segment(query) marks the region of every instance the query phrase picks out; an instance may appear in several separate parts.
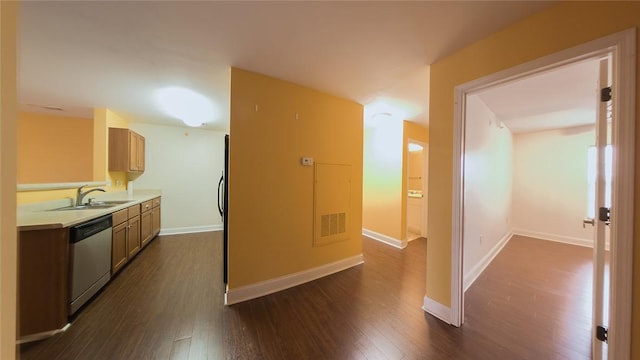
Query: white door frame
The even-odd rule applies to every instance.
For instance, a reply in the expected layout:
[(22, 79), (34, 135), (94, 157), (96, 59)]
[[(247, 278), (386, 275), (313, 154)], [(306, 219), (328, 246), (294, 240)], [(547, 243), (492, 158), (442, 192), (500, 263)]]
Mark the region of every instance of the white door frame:
[(561, 66), (605, 55), (611, 54), (614, 64), (613, 84), (614, 108), (615, 119), (612, 131), (612, 143), (614, 150), (612, 200), (611, 216), (614, 220), (611, 225), (610, 304), (610, 321), (608, 346), (610, 359), (629, 359), (631, 344), (631, 313), (633, 257), (634, 203), (635, 100), (636, 72), (636, 30), (634, 28), (617, 33), (522, 64), (514, 67), (455, 87), (453, 165), (451, 291), (450, 323), (455, 326), (461, 326), (464, 320), (463, 261), (463, 228), (464, 154), (465, 100), (467, 95), (504, 83), (554, 69)]

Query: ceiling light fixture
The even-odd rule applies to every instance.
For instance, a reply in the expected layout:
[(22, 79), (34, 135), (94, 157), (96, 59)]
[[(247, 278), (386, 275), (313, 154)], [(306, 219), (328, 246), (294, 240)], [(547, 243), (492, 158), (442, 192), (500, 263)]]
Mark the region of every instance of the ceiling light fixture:
[(172, 86), (159, 89), (155, 93), (155, 98), (156, 102), (163, 112), (170, 116), (178, 119), (182, 121), (187, 125), (193, 127), (197, 127), (213, 120), (216, 113), (214, 105), (210, 100), (201, 94), (183, 87)]
[(387, 98), (377, 98), (376, 100), (369, 103), (364, 106), (364, 121), (366, 127), (377, 127), (386, 123), (393, 122), (400, 122), (408, 119), (407, 114), (407, 105), (402, 103), (398, 100)]
[(381, 119), (391, 119), (393, 118), (393, 114), (389, 112), (379, 112), (381, 113), (377, 113), (372, 116), (372, 119), (378, 120)]

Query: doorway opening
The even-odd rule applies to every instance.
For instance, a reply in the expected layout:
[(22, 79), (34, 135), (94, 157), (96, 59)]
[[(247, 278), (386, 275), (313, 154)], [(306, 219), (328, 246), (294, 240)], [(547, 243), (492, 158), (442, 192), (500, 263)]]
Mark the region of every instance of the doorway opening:
[[(634, 170), (635, 76), (635, 29), (619, 33), (527, 63), (505, 71), (456, 87), (456, 109), (454, 123), (454, 159), (459, 159), (460, 163), (454, 166), (453, 218), (451, 310), (450, 321), (454, 326), (460, 326), (464, 321), (464, 270), (463, 263), (464, 255), (463, 242), (465, 215), (464, 185), (466, 159), (464, 145), (466, 120), (465, 113), (467, 97), (484, 89), (545, 72), (571, 64), (576, 64), (587, 60), (611, 57), (613, 66), (613, 80), (612, 91), (615, 96), (612, 110), (615, 115), (611, 127), (612, 133), (611, 142), (614, 148), (612, 172), (613, 176), (611, 214), (615, 214), (610, 224), (612, 241), (611, 250), (610, 305), (610, 332), (616, 334), (608, 340), (608, 350), (609, 358), (627, 358), (630, 347), (630, 329), (631, 249), (633, 238), (633, 198), (628, 194), (633, 194)], [(597, 301), (603, 301), (594, 296), (594, 307), (598, 307)], [(599, 125), (604, 124), (606, 129), (606, 122), (599, 121)]]
[(426, 237), (427, 231), (427, 204), (428, 156), (428, 144), (412, 139), (408, 139), (407, 143), (406, 172), (407, 199), (406, 204), (406, 236), (407, 242), (422, 237)]
[[(464, 149), (464, 193), (463, 264), (466, 316), (476, 329), (488, 329), (488, 316), (499, 311), (510, 315), (503, 322), (511, 324), (509, 331), (498, 328), (492, 330), (496, 335), (515, 336), (511, 344), (528, 348), (535, 343), (541, 347), (534, 357), (590, 357), (591, 341), (593, 270), (593, 244), (595, 229), (592, 225), (584, 226), (583, 221), (589, 213), (588, 149), (596, 144), (596, 101), (599, 61), (595, 59), (570, 65), (467, 95)], [(559, 347), (546, 346), (550, 329), (562, 329), (562, 334), (552, 342)]]

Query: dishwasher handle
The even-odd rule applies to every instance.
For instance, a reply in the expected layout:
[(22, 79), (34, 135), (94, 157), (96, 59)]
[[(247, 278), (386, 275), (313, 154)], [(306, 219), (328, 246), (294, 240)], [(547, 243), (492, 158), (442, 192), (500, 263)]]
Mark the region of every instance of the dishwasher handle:
[(75, 243), (87, 238), (104, 230), (108, 229), (112, 227), (112, 218), (111, 214), (96, 218), (78, 225), (70, 228), (70, 243)]

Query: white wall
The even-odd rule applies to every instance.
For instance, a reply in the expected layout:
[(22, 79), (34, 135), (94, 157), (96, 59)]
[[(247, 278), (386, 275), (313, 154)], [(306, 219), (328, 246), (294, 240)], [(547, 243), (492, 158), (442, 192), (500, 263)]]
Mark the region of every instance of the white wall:
[(595, 126), (587, 126), (514, 135), (515, 164), (514, 169), (513, 228), (514, 233), (547, 239), (591, 246), (593, 241), (593, 227), (582, 228), (582, 221), (587, 214), (587, 148), (595, 144)]
[(498, 121), (493, 113), (476, 95), (467, 97), (467, 110), (465, 134), (464, 203), (464, 240), (464, 272), (465, 289), (477, 277), (510, 237), (511, 233), (513, 145), (511, 132)]
[(140, 123), (130, 123), (129, 127), (145, 137), (146, 157), (145, 172), (134, 181), (134, 189), (162, 189), (162, 233), (188, 232), (221, 229), (222, 223), (217, 206), (217, 186), (224, 167), (224, 132), (203, 130), (194, 128), (174, 127)]

